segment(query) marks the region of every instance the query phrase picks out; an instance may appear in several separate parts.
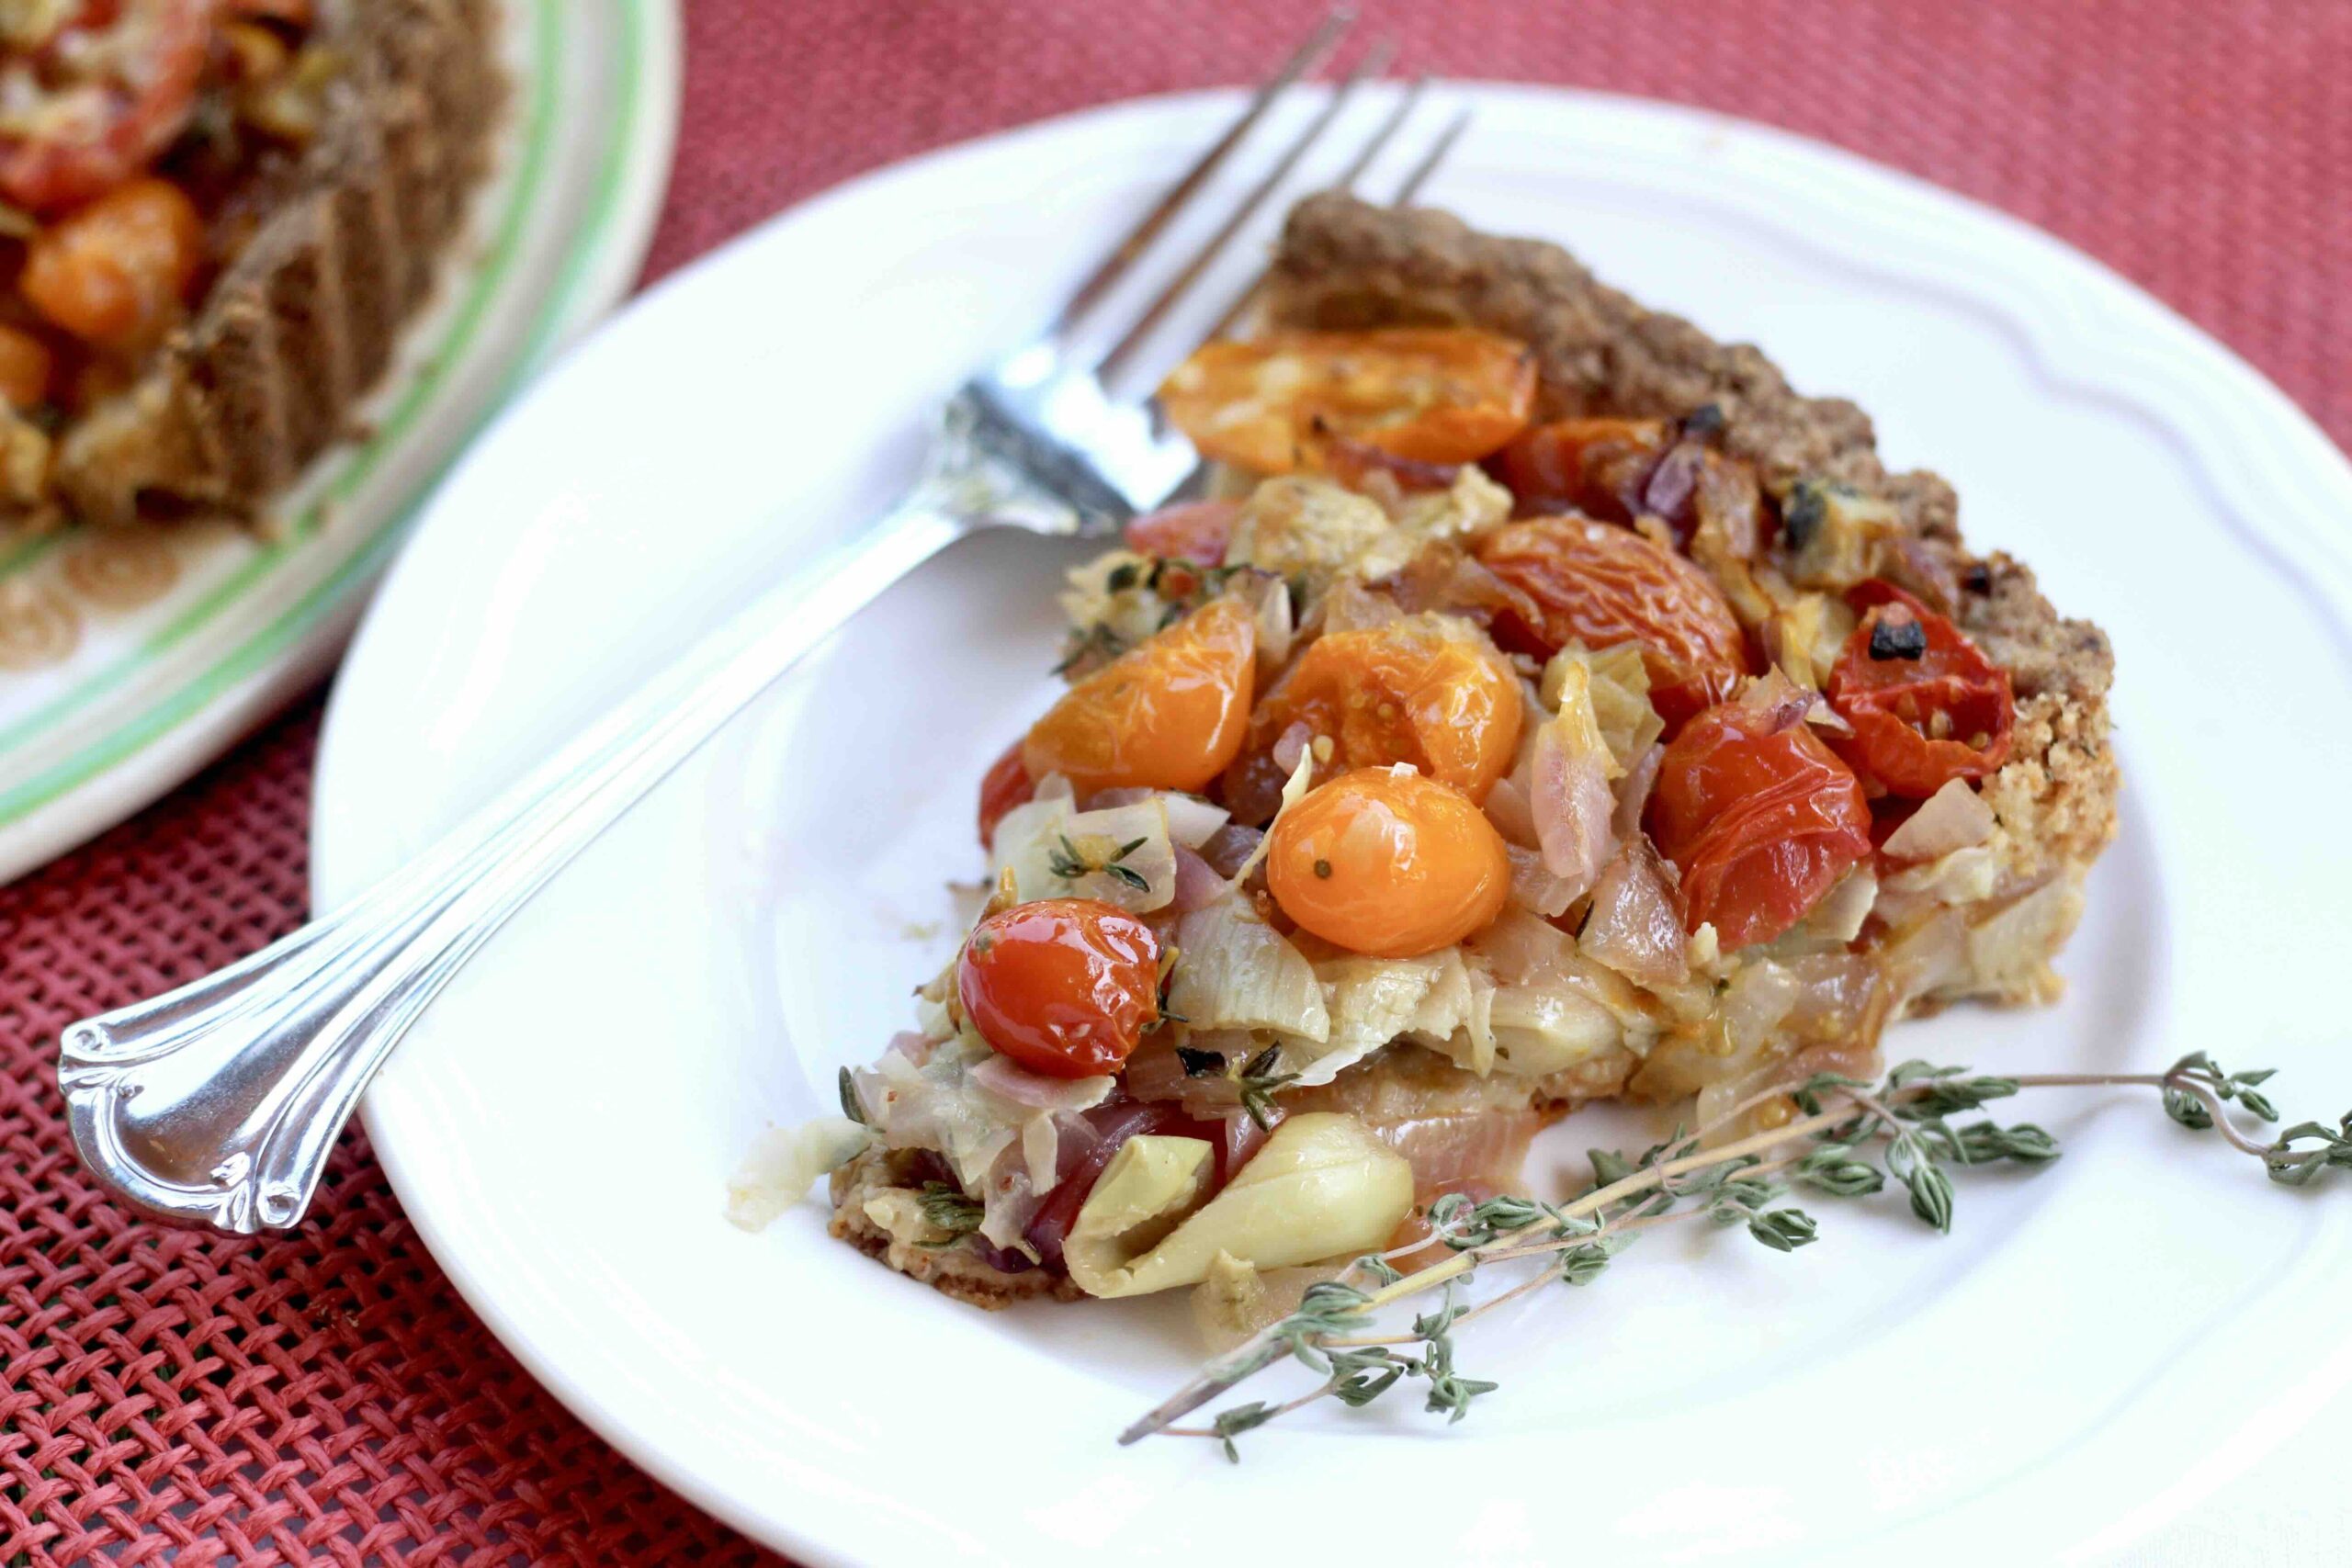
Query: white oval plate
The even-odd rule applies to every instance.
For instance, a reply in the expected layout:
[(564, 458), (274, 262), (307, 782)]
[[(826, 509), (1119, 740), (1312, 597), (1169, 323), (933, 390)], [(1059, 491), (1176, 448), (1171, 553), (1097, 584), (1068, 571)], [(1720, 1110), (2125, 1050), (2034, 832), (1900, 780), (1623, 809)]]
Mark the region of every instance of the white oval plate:
[[(1505, 1385), (1458, 1428), (1405, 1408), (1317, 1415), (1248, 1439), (1238, 1470), (1203, 1442), (1114, 1449), (1110, 1437), (1193, 1365), (1178, 1300), (974, 1313), (827, 1241), (813, 1201), (752, 1238), (720, 1219), (723, 1180), (757, 1129), (827, 1109), (838, 1064), (871, 1057), (956, 938), (944, 880), (975, 874), (971, 804), (982, 766), (1049, 691), (1056, 546), (1009, 537), (969, 544), (907, 583), (581, 859), (450, 988), (367, 1100), (373, 1143), (432, 1250), (488, 1323), (566, 1403), (673, 1487), (768, 1542), (822, 1559), (1059, 1562), (1364, 1548), (1407, 1562), (1574, 1551), (1597, 1561), (1803, 1556), (1952, 1539), (2030, 1540), (2047, 1556), (2124, 1542), (2235, 1472), (2352, 1376), (2343, 1194), (2292, 1191), (2121, 1092), (2031, 1105), (2068, 1152), (2041, 1175), (1971, 1177), (1949, 1240), (1882, 1206), (1823, 1205), (1824, 1242), (1799, 1254), (1646, 1243), (1591, 1291), (1545, 1297), (1466, 1337), (1464, 1370)], [(2352, 471), (2284, 398), (2214, 344), (2101, 268), (2018, 224), (1823, 147), (1700, 114), (1580, 94), (1477, 86), (1477, 122), (1430, 194), (1489, 229), (1559, 237), (1626, 288), (1775, 353), (1800, 385), (1860, 398), (1896, 461), (1934, 464), (1960, 484), (1972, 539), (2024, 554), (2058, 604), (2109, 627), (2122, 668), (2114, 711), (2129, 781), (2124, 833), (2096, 874), (2063, 1006), (2007, 1015), (1967, 1009), (1902, 1031), (1893, 1051), (1983, 1066), (2154, 1066), (2199, 1046), (2278, 1066), (2290, 1111), (2352, 1100), (2340, 1045), (2346, 834), (2311, 790), (2352, 774)], [(399, 863), (650, 661), (877, 506), (904, 476), (926, 404), (1046, 310), (1232, 107), (1209, 96), (1133, 104), (1021, 130), (869, 177), (770, 223), (639, 303), (505, 417), (440, 493), (368, 620), (334, 700), (318, 781), (314, 880), (323, 908)], [(1640, 1130), (1579, 1117), (1538, 1152), (1539, 1179)]]
[(111, 610), (74, 591), (88, 565), (75, 558), (106, 543), (70, 531), (22, 540), (0, 533), (0, 586), (35, 589), (75, 625), (71, 653), (37, 670), (0, 671), (0, 883), (119, 821), (191, 774), (331, 663), (426, 489), (492, 405), (610, 309), (634, 281), (661, 205), (675, 135), (680, 67), (676, 0), (508, 0), (500, 42), (513, 85), (498, 160), (430, 308), (407, 332), (397, 365), (357, 417), (368, 438), (326, 454), (281, 505), (284, 536), (266, 540), (226, 524), (158, 531), (142, 544), (170, 562), (171, 588), (130, 611)]

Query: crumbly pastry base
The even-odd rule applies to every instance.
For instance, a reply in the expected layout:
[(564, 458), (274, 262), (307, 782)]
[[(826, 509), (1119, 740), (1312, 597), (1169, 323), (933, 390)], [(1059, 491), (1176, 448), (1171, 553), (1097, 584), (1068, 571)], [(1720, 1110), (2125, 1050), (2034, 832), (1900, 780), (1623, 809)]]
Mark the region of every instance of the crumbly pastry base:
[[(1962, 543), (1953, 489), (1933, 472), (1889, 473), (1878, 457), (1869, 416), (1848, 400), (1803, 397), (1753, 345), (1721, 345), (1682, 319), (1649, 310), (1599, 281), (1565, 250), (1545, 243), (1483, 236), (1443, 211), (1375, 208), (1339, 194), (1311, 197), (1293, 212), (1275, 258), (1266, 306), (1270, 321), (1287, 327), (1341, 328), (1420, 323), (1475, 325), (1529, 343), (1540, 357), (1540, 420), (1595, 415), (1679, 418), (1710, 402), (1723, 410), (1726, 449), (1755, 463), (1767, 490), (1778, 497), (1804, 478), (1831, 479), (1893, 504), (1916, 548), (1904, 584), (1954, 618), (2013, 678), (2018, 710), (2011, 761), (1980, 787), (2007, 836), (2004, 870), (2016, 881), (2058, 890), (2039, 953), (1998, 974), (1976, 976), (1967, 990), (1911, 998), (1905, 1015), (1931, 1014), (1960, 996), (2005, 1003), (2049, 1001), (2062, 987), (2050, 964), (2079, 918), (2083, 875), (2114, 834), (2120, 774), (2108, 742), (2112, 651), (2096, 625), (2058, 615), (2024, 565), (2000, 553), (1977, 558)], [(885, 1156), (876, 1152), (835, 1173), (832, 1235), (964, 1302), (993, 1309), (1038, 1295), (1070, 1301), (1083, 1294), (1065, 1278), (999, 1272), (963, 1249), (932, 1252), (896, 1242), (865, 1214), (864, 1202), (888, 1186)], [(1496, 1111), (1536, 1110), (1549, 1117), (1624, 1091), (1641, 1059), (1623, 1046), (1539, 1081), (1490, 1079), (1486, 1102)], [(1393, 1052), (1368, 1059), (1326, 1089), (1285, 1100), (1298, 1110), (1347, 1108), (1329, 1101), (1406, 1088)]]
[(432, 294), (440, 262), (458, 233), (469, 195), (486, 169), (506, 89), (497, 63), (495, 0), (354, 0), (326, 8), (327, 39), (346, 60), (345, 75), (333, 86), (325, 122), (248, 247), (130, 392), (71, 426), (57, 446), (53, 482), (68, 512), (85, 523), (121, 526), (140, 520), (142, 502), (167, 496), (177, 507), (254, 517), (322, 451), (350, 434), (353, 410), (390, 367), (402, 329)]

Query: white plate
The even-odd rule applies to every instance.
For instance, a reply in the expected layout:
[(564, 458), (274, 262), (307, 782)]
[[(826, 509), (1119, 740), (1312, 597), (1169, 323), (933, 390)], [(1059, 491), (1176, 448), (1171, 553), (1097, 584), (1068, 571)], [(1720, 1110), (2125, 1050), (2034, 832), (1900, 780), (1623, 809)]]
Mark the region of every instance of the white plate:
[(282, 507), (286, 536), (269, 542), (226, 525), (180, 528), (142, 542), (151, 572), (161, 560), (171, 586), (126, 610), (83, 593), (87, 551), (120, 547), (72, 531), (28, 540), (0, 536), (0, 583), (35, 588), (75, 626), (70, 653), (36, 670), (0, 671), (0, 883), (126, 818), (204, 764), (332, 661), (424, 491), (492, 405), (607, 310), (635, 279), (665, 187), (677, 118), (679, 59), (676, 0), (509, 0), (500, 39), (513, 89), (497, 161), (431, 307), (407, 332), (398, 364), (360, 413), (369, 437), (322, 457)]
[[(899, 590), (567, 872), (449, 991), (367, 1100), (373, 1143), (432, 1250), (493, 1328), (566, 1403), (670, 1484), (764, 1540), (823, 1559), (1060, 1562), (1371, 1542), (1400, 1561), (1575, 1550), (1598, 1561), (1804, 1556), (1953, 1539), (2030, 1540), (2052, 1555), (2127, 1541), (2232, 1475), (2352, 1377), (2342, 1194), (2294, 1193), (2122, 1093), (2034, 1104), (2067, 1156), (2038, 1177), (1969, 1179), (1949, 1240), (1881, 1208), (1827, 1205), (1823, 1243), (1795, 1256), (1650, 1242), (1596, 1287), (1480, 1328), (1464, 1359), (1506, 1386), (1452, 1430), (1402, 1409), (1308, 1417), (1250, 1441), (1238, 1470), (1202, 1442), (1114, 1450), (1110, 1436), (1192, 1366), (1177, 1301), (976, 1314), (825, 1240), (813, 1202), (752, 1238), (720, 1220), (722, 1181), (756, 1130), (826, 1109), (837, 1065), (872, 1056), (954, 940), (944, 879), (974, 874), (971, 805), (982, 766), (1047, 693), (1057, 546), (1004, 538), (965, 547)], [(1931, 463), (1959, 482), (1972, 539), (2025, 554), (2057, 603), (2109, 626), (2122, 667), (2114, 712), (2129, 782), (2124, 833), (2096, 874), (2063, 1006), (2012, 1015), (1968, 1010), (1901, 1030), (1893, 1051), (1988, 1066), (2158, 1066), (2194, 1047), (2278, 1066), (2289, 1110), (2339, 1111), (2352, 1086), (2340, 1049), (2346, 829), (2315, 798), (2352, 773), (2352, 472), (2307, 421), (2243, 364), (2112, 275), (2020, 225), (1840, 153), (1738, 122), (1593, 96), (1479, 86), (1477, 123), (1430, 195), (1490, 229), (1557, 236), (1641, 296), (1771, 349), (1801, 385), (1860, 398), (1898, 463)], [(1038, 316), (1230, 108), (1229, 98), (1139, 102), (1020, 131), (876, 175), (784, 217), (654, 292), (510, 412), (443, 491), (369, 616), (336, 694), (318, 781), (314, 880), (323, 908), (398, 863), (640, 667), (873, 509), (903, 476), (925, 403)], [(1556, 1176), (1597, 1136), (1576, 1118), (1531, 1170)]]

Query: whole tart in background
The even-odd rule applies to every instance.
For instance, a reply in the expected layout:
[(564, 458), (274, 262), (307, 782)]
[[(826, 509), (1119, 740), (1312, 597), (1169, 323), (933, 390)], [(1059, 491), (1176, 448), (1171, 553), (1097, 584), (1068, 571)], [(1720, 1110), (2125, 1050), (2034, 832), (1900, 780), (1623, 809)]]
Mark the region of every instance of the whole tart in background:
[(77, 523), (114, 525), (221, 513), (265, 523), (269, 502), (322, 450), (347, 434), (352, 409), (386, 372), (402, 327), (430, 296), (438, 263), (485, 168), (503, 96), (487, 0), (0, 0), (0, 262), (8, 280), (0, 305), (0, 529)]

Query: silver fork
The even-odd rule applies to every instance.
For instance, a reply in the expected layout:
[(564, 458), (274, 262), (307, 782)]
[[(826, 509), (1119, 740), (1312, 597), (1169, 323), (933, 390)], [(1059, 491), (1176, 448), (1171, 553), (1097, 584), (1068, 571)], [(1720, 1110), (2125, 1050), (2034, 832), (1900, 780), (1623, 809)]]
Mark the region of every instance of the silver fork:
[[(1102, 536), (1176, 494), (1199, 466), (1189, 444), (1105, 389), (1327, 132), (1361, 83), (1385, 68), (1386, 49), (1375, 45), (1231, 209), (1215, 232), (1104, 352), (1083, 348), (1107, 299), (1289, 89), (1333, 53), (1351, 18), (1334, 11), (1256, 93), (1246, 110), (1091, 275), (1042, 334), (971, 378), (944, 405), (927, 463), (908, 495), (863, 533), (787, 578), (399, 872), (352, 902), (242, 961), (172, 993), (71, 1025), (61, 1038), (60, 1082), (81, 1157), (126, 1201), (154, 1216), (244, 1234), (294, 1225), (308, 1207), (339, 1133), (376, 1070), (441, 987), (548, 878), (757, 695), (894, 582), (956, 539), (985, 527), (1015, 526), (1050, 535)], [(1414, 109), (1417, 82), (1357, 150), (1339, 185), (1361, 180)], [(1408, 199), (1458, 136), (1466, 116), (1442, 131), (1393, 198)], [(1243, 310), (1248, 290), (1219, 319), (1220, 333)]]

